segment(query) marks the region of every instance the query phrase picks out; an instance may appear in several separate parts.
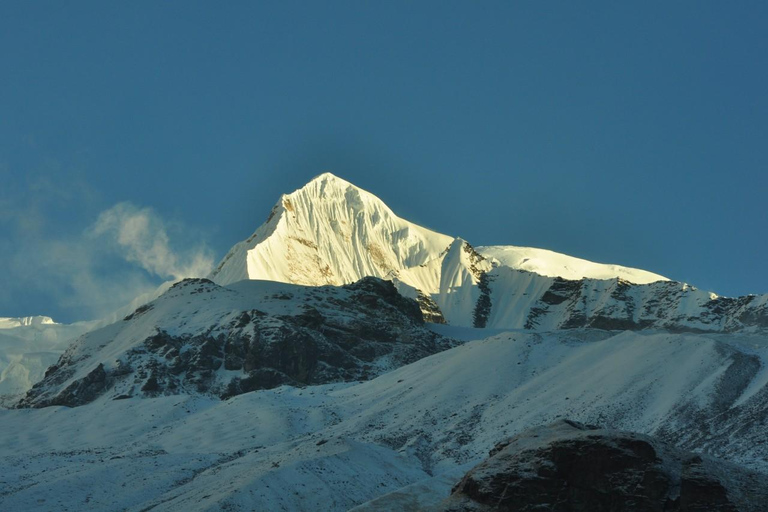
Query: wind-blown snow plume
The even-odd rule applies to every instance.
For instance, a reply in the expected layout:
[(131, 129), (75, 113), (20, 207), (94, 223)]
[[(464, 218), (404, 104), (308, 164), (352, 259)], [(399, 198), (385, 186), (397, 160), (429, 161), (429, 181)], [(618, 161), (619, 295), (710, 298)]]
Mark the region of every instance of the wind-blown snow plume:
[[(0, 248), (0, 266), (15, 277), (0, 287), (0, 316), (48, 315), (61, 322), (101, 318), (143, 297), (151, 301), (161, 283), (188, 277), (205, 276), (211, 269), (213, 258), (200, 233), (178, 222), (167, 221), (152, 209), (125, 202), (101, 210), (98, 194), (74, 176), (29, 176), (28, 181), (0, 191), (0, 231), (5, 235)], [(56, 217), (67, 218), (74, 229), (56, 230), (50, 220)], [(52, 303), (40, 308), (41, 298)]]
[(171, 246), (166, 226), (162, 219), (150, 208), (140, 208), (128, 202), (122, 202), (101, 213), (95, 223), (86, 233), (92, 237), (106, 237), (116, 244), (126, 261), (137, 264), (145, 270), (162, 278), (181, 279), (187, 277), (198, 277), (207, 275), (213, 267), (213, 255), (207, 247), (203, 246), (184, 251), (176, 251)]

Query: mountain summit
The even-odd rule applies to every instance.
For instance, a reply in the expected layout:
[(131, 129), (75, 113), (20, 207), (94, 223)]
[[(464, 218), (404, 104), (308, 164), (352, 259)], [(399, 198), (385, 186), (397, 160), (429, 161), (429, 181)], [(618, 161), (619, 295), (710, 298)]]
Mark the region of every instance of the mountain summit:
[[(400, 218), (378, 197), (326, 171), (292, 194), (284, 194), (273, 208), (267, 221), (247, 239), (233, 247), (209, 277), (223, 286), (244, 279), (265, 279), (305, 285), (346, 284), (367, 276), (386, 277), (424, 265), (444, 255), (456, 238), (429, 230)], [(587, 278), (606, 279), (618, 277), (633, 283), (641, 284), (668, 279), (652, 272), (614, 265), (599, 264), (541, 249), (509, 246), (491, 246), (481, 250), (499, 264), (548, 276), (575, 279)]]
[(453, 241), (452, 237), (436, 233), (399, 218), (377, 197), (328, 172), (316, 177), (298, 191), (282, 196), (273, 208), (268, 220), (250, 237), (233, 248), (211, 275), (211, 279), (222, 285), (245, 279), (265, 279), (304, 285), (341, 285), (356, 281), (365, 276), (385, 277), (400, 270), (422, 265), (438, 256)]

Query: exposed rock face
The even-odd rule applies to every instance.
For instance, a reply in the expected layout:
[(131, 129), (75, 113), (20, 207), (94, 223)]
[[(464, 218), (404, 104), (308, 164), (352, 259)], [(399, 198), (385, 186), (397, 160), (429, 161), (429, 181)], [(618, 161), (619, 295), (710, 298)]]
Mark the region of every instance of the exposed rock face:
[(681, 450), (652, 437), (633, 433), (602, 429), (565, 420), (529, 430), (495, 447), (487, 460), (474, 468), (454, 487), (451, 497), (438, 506), (439, 510), (456, 512), (461, 511), (647, 511), (751, 511), (764, 510), (768, 491), (765, 476), (719, 461)]
[(491, 307), (488, 316), (487, 327), (520, 328), (543, 331), (579, 328), (593, 328), (611, 330), (663, 329), (678, 332), (711, 332), (764, 331), (768, 326), (768, 295), (753, 295), (736, 298), (720, 297), (680, 282), (662, 281), (646, 284), (633, 284), (620, 279), (598, 280), (591, 279), (569, 280), (557, 277), (547, 277), (506, 267), (498, 267), (489, 273), (489, 291)]
[(227, 397), (255, 390), (272, 388), (283, 384), (304, 385), (366, 379), (450, 347), (454, 342), (425, 329), (418, 303), (401, 296), (390, 282), (366, 277), (359, 282), (344, 286), (310, 288), (283, 284), (252, 281), (229, 288), (220, 287), (205, 279), (188, 279), (176, 285), (158, 300), (140, 308), (120, 322), (81, 337), (28, 393), (19, 403), (19, 407), (42, 407), (52, 405), (78, 406), (88, 403), (105, 394), (120, 398), (188, 393), (201, 393)]
[(477, 328), (482, 328), (486, 327), (488, 319), (492, 306), (490, 294), (489, 278), (487, 272), (484, 272), (480, 274), (478, 285), (481, 293), (477, 301), (473, 315), (473, 326)]
[(446, 324), (446, 321), (441, 311), (435, 302), (430, 296), (426, 295), (418, 290), (416, 300), (420, 307), (424, 321), (426, 322), (440, 324)]

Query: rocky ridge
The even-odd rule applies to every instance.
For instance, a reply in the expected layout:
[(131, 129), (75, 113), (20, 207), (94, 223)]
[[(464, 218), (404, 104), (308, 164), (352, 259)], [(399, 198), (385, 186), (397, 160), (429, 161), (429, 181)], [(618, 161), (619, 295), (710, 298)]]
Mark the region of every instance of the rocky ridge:
[(526, 329), (544, 331), (579, 328), (594, 328), (610, 330), (628, 330), (661, 329), (677, 332), (710, 332), (763, 331), (768, 328), (768, 295), (752, 295), (736, 298), (721, 297), (686, 284), (674, 281), (662, 281), (646, 284), (633, 284), (618, 278), (609, 280), (568, 280), (557, 277), (547, 277), (506, 267), (498, 267), (487, 274), (489, 311), (487, 327)]
[(367, 379), (452, 346), (452, 342), (424, 328), (422, 315), (416, 302), (402, 297), (391, 283), (373, 277), (342, 287), (302, 287), (278, 283), (247, 281), (226, 289), (204, 279), (187, 279), (177, 284), (158, 299), (141, 307), (122, 321), (84, 335), (71, 346), (19, 403), (19, 407), (74, 406), (86, 404), (106, 395), (116, 399), (133, 397), (201, 393), (225, 398), (254, 390), (272, 388), (283, 384), (306, 385)]

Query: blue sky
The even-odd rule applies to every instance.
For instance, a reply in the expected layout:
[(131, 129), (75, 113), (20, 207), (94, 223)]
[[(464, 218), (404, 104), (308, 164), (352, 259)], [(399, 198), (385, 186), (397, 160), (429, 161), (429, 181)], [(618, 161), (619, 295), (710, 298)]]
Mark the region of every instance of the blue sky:
[[(478, 245), (506, 244), (542, 247), (593, 260), (640, 267), (728, 295), (768, 292), (768, 275), (765, 270), (768, 176), (768, 7), (762, 2), (317, 2), (136, 2), (7, 2), (0, 6), (0, 184), (0, 267), (7, 269), (0, 295), (0, 316), (47, 314), (64, 322), (98, 315), (197, 261), (214, 261), (260, 225), (281, 193), (292, 191), (327, 169), (378, 195), (403, 217)], [(151, 229), (143, 240), (125, 239), (124, 224), (108, 223), (116, 212)], [(151, 263), (166, 254), (174, 264)]]

